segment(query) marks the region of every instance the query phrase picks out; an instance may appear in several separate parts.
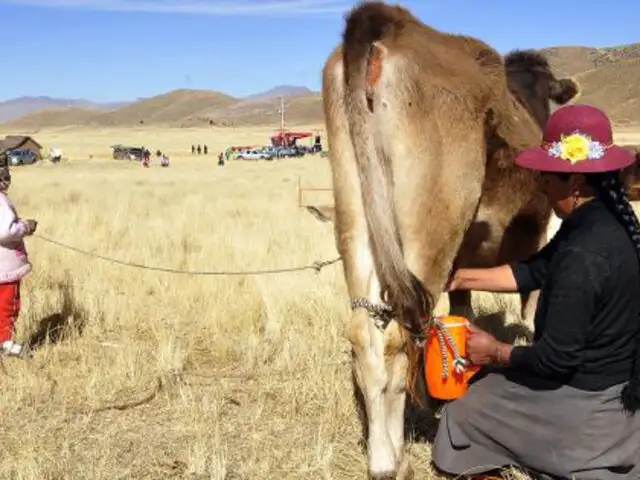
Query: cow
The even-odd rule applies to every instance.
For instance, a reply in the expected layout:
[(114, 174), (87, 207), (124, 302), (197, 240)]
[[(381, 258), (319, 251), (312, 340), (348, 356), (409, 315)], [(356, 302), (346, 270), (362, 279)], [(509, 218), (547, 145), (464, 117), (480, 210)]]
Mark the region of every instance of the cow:
[(518, 151), (541, 141), (540, 120), (546, 113), (526, 104), (530, 96), (566, 103), (579, 92), (576, 82), (546, 77), (546, 88), (538, 90), (538, 74), (528, 88), (524, 69), (521, 91), (508, 86), (505, 62), (495, 49), (472, 37), (443, 33), (424, 24), (407, 9), (378, 2), (368, 2), (354, 7), (346, 16), (342, 42), (329, 54), (322, 71), (322, 91), (335, 205), (334, 232), (353, 312), (345, 326), (345, 334), (351, 344), (353, 375), (365, 407), (369, 478), (378, 479), (407, 478), (411, 469), (404, 455), (404, 416), (407, 391), (416, 403), (424, 404), (414, 391), (424, 336), (434, 304), (443, 291), (452, 268), (456, 265), (491, 265), (509, 258), (522, 258), (540, 249), (551, 210), (541, 191), (539, 174), (515, 167), (513, 160)]

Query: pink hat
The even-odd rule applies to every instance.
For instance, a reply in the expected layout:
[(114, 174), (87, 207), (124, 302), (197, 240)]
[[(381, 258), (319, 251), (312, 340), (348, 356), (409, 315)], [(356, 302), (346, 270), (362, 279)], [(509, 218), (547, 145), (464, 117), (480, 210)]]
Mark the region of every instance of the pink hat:
[(546, 125), (541, 146), (528, 148), (518, 155), (515, 161), (516, 165), (529, 169), (548, 172), (591, 173), (620, 170), (635, 162), (635, 156), (631, 150), (613, 144), (613, 137), (611, 124), (605, 113), (600, 109), (586, 105), (569, 105), (557, 109), (550, 117)]

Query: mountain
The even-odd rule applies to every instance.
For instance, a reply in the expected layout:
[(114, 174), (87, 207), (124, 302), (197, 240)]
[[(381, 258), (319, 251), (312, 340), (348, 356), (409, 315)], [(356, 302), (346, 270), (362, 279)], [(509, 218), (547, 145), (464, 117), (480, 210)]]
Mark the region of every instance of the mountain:
[(124, 124), (137, 124), (144, 123), (173, 125), (192, 115), (196, 115), (202, 111), (224, 108), (234, 104), (239, 100), (235, 98), (219, 92), (204, 90), (178, 89), (170, 92), (138, 101), (119, 109), (104, 113), (98, 113), (91, 119), (91, 123), (103, 126), (114, 126)]
[(582, 93), (578, 100), (581, 103), (587, 103), (603, 109), (618, 123), (634, 124), (640, 122), (640, 73), (640, 57), (627, 59), (612, 63), (575, 75), (576, 81), (580, 84)]
[(0, 102), (0, 123), (4, 123), (28, 114), (44, 110), (66, 108), (78, 108), (90, 110), (101, 110), (116, 109), (126, 105), (126, 102), (106, 103), (93, 102), (88, 100), (80, 99), (72, 99), (54, 98), (45, 96), (32, 97), (26, 96)]
[(602, 48), (582, 47), (578, 46), (549, 48), (541, 50), (549, 60), (553, 70), (557, 76), (571, 76), (580, 84), (581, 92), (577, 102), (590, 104), (605, 110), (615, 123), (640, 123), (640, 85), (638, 81), (640, 77), (640, 42), (631, 44)]
[[(280, 124), (280, 101), (276, 98), (272, 99), (247, 101), (246, 99), (240, 100), (223, 108), (213, 108), (203, 110), (184, 119), (180, 125), (185, 127), (210, 124), (217, 125), (257, 125)], [(285, 119), (288, 126), (313, 123), (321, 123), (323, 119), (322, 96), (318, 93), (313, 93), (306, 95), (299, 95), (285, 99)]]
[(596, 48), (581, 46), (571, 46), (544, 48), (540, 50), (548, 59), (553, 68), (555, 74), (561, 76), (573, 76), (621, 62), (636, 58), (640, 58), (640, 42), (626, 45), (601, 48)]
[(285, 85), (280, 85), (269, 90), (244, 97), (242, 100), (251, 102), (254, 101), (262, 101), (281, 98), (280, 97), (289, 98), (313, 94), (314, 92), (308, 88), (303, 86)]
[(79, 107), (51, 109), (32, 113), (5, 123), (5, 128), (27, 129), (35, 129), (73, 125), (112, 126), (150, 124), (182, 127), (212, 125), (253, 125), (279, 123), (280, 94), (285, 96), (286, 121), (289, 126), (301, 123), (322, 121), (322, 105), (321, 96), (304, 87), (283, 86), (254, 96), (250, 99), (239, 99), (219, 92), (206, 90), (180, 89), (152, 97), (141, 99), (123, 107), (107, 111)]
[(180, 89), (153, 97), (140, 98), (133, 102), (101, 103), (83, 99), (66, 99), (43, 96), (35, 97), (22, 97), (0, 102), (0, 125), (20, 118), (20, 123), (26, 123), (34, 127), (41, 119), (45, 125), (56, 126), (66, 123), (65, 119), (84, 122), (89, 119), (94, 123), (102, 125), (116, 125), (122, 123), (130, 124), (142, 122), (161, 123), (173, 123), (188, 119), (198, 118), (203, 111), (217, 112), (221, 108), (232, 104), (247, 105), (262, 104), (256, 108), (269, 110), (268, 102), (281, 98), (290, 99), (314, 95), (313, 91), (304, 86), (280, 85), (269, 90), (238, 99), (222, 93), (212, 91)]
[[(280, 96), (285, 97), (285, 123), (290, 126), (323, 122), (322, 94), (301, 86), (281, 85), (267, 91), (241, 98), (236, 98), (219, 92), (204, 90), (176, 90), (150, 98), (146, 98), (118, 108), (104, 106), (98, 107), (85, 101), (61, 108), (32, 113), (13, 120), (4, 126), (15, 129), (36, 129), (51, 126), (82, 125), (106, 126), (148, 124), (187, 127), (211, 125), (226, 126), (279, 124)], [(615, 123), (640, 123), (640, 43), (605, 48), (594, 48), (586, 46), (569, 46), (548, 48), (541, 50), (548, 58), (555, 74), (560, 77), (571, 76), (581, 84), (581, 94), (576, 101), (592, 104), (606, 110)]]

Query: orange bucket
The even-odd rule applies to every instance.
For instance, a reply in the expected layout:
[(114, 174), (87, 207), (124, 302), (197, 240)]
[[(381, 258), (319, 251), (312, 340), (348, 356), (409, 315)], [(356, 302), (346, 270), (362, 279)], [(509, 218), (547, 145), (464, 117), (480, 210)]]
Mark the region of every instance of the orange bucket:
[(467, 392), (469, 380), (480, 368), (471, 364), (466, 358), (466, 344), (469, 322), (466, 318), (454, 316), (443, 316), (434, 318), (434, 324), (429, 329), (425, 346), (425, 378), (430, 396), (443, 400), (451, 400), (461, 397)]

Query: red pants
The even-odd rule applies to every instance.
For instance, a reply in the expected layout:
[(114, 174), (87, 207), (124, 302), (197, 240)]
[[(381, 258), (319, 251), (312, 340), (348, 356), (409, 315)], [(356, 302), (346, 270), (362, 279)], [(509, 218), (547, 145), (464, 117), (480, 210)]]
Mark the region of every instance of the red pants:
[(11, 283), (0, 284), (0, 343), (11, 340), (13, 336), (15, 323), (19, 315), (21, 306), (20, 290), (21, 284), (19, 280)]

